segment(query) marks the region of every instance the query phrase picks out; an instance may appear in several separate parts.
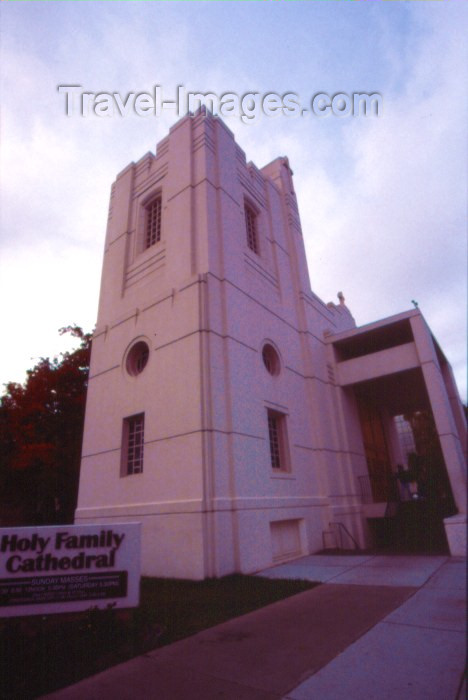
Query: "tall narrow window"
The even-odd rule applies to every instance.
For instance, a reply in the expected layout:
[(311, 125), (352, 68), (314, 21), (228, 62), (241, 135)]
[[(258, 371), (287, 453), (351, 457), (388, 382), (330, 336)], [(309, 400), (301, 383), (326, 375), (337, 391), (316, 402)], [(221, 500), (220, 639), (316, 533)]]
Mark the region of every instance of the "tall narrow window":
[(137, 474), (143, 472), (144, 442), (144, 413), (124, 419), (123, 430), (122, 461), (122, 473), (125, 475)]
[(244, 204), (245, 214), (246, 229), (247, 241), (248, 247), (256, 253), (258, 254), (258, 243), (257, 220), (257, 216), (255, 210), (246, 203)]
[(161, 240), (161, 224), (162, 202), (161, 196), (158, 196), (147, 205), (146, 210), (145, 244), (145, 248), (148, 248), (155, 244)]
[(399, 441), (405, 460), (407, 460), (409, 454), (413, 452), (417, 452), (412, 427), (410, 421), (403, 415), (398, 415), (394, 417), (394, 421), (398, 435)]
[(268, 421), (269, 442), (270, 450), (270, 460), (272, 469), (286, 471), (288, 470), (288, 459), (285, 416), (275, 411), (267, 409)]

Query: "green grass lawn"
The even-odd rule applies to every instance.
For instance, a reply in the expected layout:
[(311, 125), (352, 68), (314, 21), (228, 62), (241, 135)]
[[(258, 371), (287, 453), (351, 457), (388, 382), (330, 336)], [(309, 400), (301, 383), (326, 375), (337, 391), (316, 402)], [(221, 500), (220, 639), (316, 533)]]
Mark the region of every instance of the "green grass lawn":
[(79, 614), (57, 615), (13, 618), (0, 620), (0, 696), (3, 700), (32, 698), (70, 684), (134, 656), (181, 639), (225, 621), (311, 588), (318, 585), (307, 581), (289, 580), (276, 580), (251, 576), (233, 575), (222, 578), (200, 581), (142, 578), (140, 607), (133, 610), (92, 610)]

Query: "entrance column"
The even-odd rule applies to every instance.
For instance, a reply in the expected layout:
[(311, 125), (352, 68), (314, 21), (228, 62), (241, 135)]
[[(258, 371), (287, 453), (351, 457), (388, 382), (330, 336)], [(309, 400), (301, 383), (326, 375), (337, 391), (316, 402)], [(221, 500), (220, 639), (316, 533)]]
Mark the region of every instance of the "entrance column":
[(466, 513), (466, 503), (465, 499), (466, 487), (466, 469), (461, 441), (454, 418), (441, 369), (430, 333), (421, 314), (410, 319), (417, 351), (421, 366), (443, 454), (455, 501), (460, 512)]
[(422, 316), (419, 314), (412, 317), (410, 321), (428, 395), (454, 499), (459, 512), (457, 516), (445, 519), (444, 523), (451, 553), (464, 555), (466, 551), (466, 468), (460, 436), (455, 423), (446, 387), (432, 338), (429, 330)]

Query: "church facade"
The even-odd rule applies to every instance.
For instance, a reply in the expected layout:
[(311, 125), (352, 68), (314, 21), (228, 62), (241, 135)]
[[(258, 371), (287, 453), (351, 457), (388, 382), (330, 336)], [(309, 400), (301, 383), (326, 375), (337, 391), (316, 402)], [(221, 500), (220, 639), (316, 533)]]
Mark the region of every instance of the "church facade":
[[(416, 518), (436, 519), (440, 526), (434, 537), (456, 554), (464, 552), (466, 519), (465, 496), (464, 416), (449, 366), (418, 308), (358, 329), (341, 293), (336, 303), (325, 304), (311, 291), (291, 168), (283, 156), (261, 169), (248, 162), (229, 129), (217, 118), (201, 112), (180, 120), (155, 150), (121, 172), (112, 186), (97, 324), (93, 339), (76, 523), (142, 522), (142, 574), (198, 579), (236, 572), (251, 573), (283, 561), (329, 548), (366, 548), (409, 541), (411, 512), (419, 508)], [(397, 509), (408, 511), (398, 519)]]

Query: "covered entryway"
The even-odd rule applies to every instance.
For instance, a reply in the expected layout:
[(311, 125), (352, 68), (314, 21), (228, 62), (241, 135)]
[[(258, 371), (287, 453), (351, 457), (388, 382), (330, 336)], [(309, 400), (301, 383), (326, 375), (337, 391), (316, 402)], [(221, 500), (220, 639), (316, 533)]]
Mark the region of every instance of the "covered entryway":
[(353, 388), (358, 408), (368, 473), (359, 475), (359, 486), (365, 514), (376, 547), (392, 551), (430, 553), (447, 553), (448, 549), (443, 523), (444, 519), (457, 513), (433, 417), (424, 387), (420, 370), (412, 370), (386, 378), (360, 383)]
[(332, 337), (337, 379), (347, 406), (355, 406), (364, 456), (362, 472), (354, 475), (358, 480), (363, 513), (373, 537), (373, 544), (401, 551), (420, 552), (448, 552), (447, 525), (456, 513), (465, 513), (465, 491), (466, 477), (462, 435), (466, 429), (462, 410), (448, 364), (419, 311), (416, 310)]

